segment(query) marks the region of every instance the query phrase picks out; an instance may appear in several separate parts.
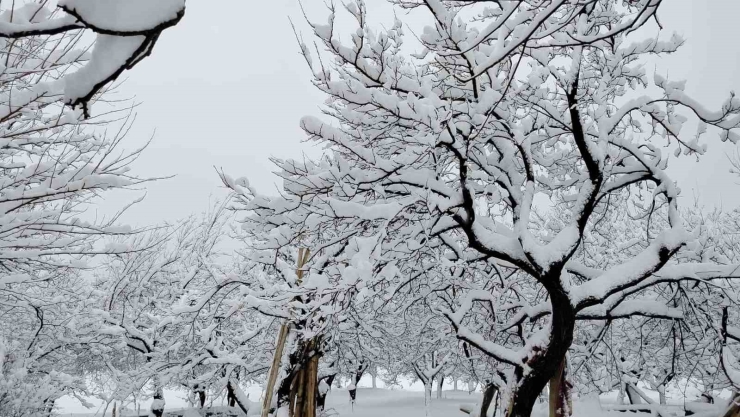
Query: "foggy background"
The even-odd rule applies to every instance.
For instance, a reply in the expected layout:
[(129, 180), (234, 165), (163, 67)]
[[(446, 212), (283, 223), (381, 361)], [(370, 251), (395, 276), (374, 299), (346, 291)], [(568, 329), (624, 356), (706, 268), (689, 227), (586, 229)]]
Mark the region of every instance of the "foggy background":
[[(130, 210), (122, 220), (136, 226), (175, 219), (206, 210), (213, 201), (226, 195), (214, 167), (222, 168), (233, 177), (246, 176), (261, 193), (274, 193), (276, 180), (269, 157), (300, 158), (303, 152), (315, 157), (322, 152), (314, 143), (303, 143), (305, 136), (298, 126), (300, 117), (310, 114), (317, 115), (324, 98), (310, 83), (311, 74), (300, 54), (289, 20), (293, 21), (311, 48), (313, 41), (297, 0), (274, 0), (256, 3), (239, 0), (190, 0), (182, 22), (163, 34), (152, 56), (124, 75), (129, 78), (118, 91), (143, 103), (137, 108), (137, 120), (125, 143), (128, 149), (139, 146), (154, 136), (153, 142), (134, 166), (134, 172), (143, 176), (176, 176), (148, 184), (146, 199)], [(674, 30), (687, 40), (678, 53), (660, 60), (657, 71), (672, 80), (688, 79), (686, 92), (711, 109), (718, 109), (731, 90), (740, 90), (740, 48), (735, 28), (740, 9), (739, 0), (664, 0), (659, 13), (666, 39)], [(726, 155), (735, 151), (735, 146), (708, 135), (709, 152), (697, 164), (692, 156), (673, 161), (669, 172), (682, 189), (682, 206), (693, 204), (696, 196), (707, 209), (718, 205), (728, 210), (740, 205), (740, 178), (729, 173), (730, 165)], [(393, 10), (384, 0), (367, 0), (370, 22), (392, 24)], [(306, 0), (304, 6), (309, 17), (324, 24), (327, 14), (323, 1)], [(144, 190), (107, 196), (104, 207), (121, 204), (143, 194)], [(421, 9), (406, 17), (399, 11), (399, 18), (406, 23), (430, 22)], [(344, 24), (343, 36), (355, 28)], [(694, 125), (687, 125), (685, 132), (693, 135)], [(657, 26), (651, 22), (649, 31), (655, 33)], [(653, 66), (649, 64), (647, 71), (652, 79)]]

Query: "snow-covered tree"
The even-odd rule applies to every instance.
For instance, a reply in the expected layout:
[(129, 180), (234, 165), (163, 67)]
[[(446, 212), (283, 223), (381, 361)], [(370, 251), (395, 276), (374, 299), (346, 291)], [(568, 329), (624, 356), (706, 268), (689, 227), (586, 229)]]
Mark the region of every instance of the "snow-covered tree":
[[(127, 253), (131, 248), (104, 245), (107, 237), (131, 233), (129, 229), (117, 225), (118, 215), (103, 219), (83, 214), (105, 190), (125, 188), (144, 181), (129, 172), (129, 166), (141, 151), (125, 152), (120, 144), (130, 126), (124, 108), (103, 105), (101, 95), (121, 73), (149, 54), (160, 33), (180, 20), (184, 11), (184, 1), (162, 1), (153, 7), (143, 2), (129, 2), (125, 6), (113, 1), (68, 0), (56, 2), (41, 1), (7, 2), (0, 5), (0, 204), (0, 314), (4, 318), (0, 328), (0, 414), (9, 416), (44, 415), (52, 411), (55, 400), (64, 394), (75, 393), (84, 387), (81, 368), (82, 351), (101, 342), (98, 336), (86, 336), (81, 328), (91, 304), (91, 291), (80, 271), (90, 256), (98, 254)], [(100, 127), (117, 120), (122, 128), (112, 134), (106, 134)], [(101, 113), (90, 119), (90, 104), (99, 102)], [(88, 32), (95, 32), (95, 40), (89, 38)]]
[[(406, 281), (474, 280), (483, 285), (462, 287), (447, 307), (439, 310), (453, 325), (457, 337), (495, 361), (506, 382), (508, 417), (529, 416), (538, 395), (560, 370), (581, 323), (644, 317), (679, 321), (683, 313), (665, 297), (666, 288), (679, 286), (687, 293), (739, 275), (736, 265), (692, 258), (690, 254), (696, 234), (686, 227), (677, 203), (680, 190), (666, 172), (668, 161), (682, 156), (699, 157), (707, 150), (703, 140), (710, 128), (723, 140), (739, 140), (740, 100), (732, 95), (718, 111), (710, 111), (684, 93), (684, 83), (646, 74), (645, 56), (673, 53), (683, 42), (677, 35), (636, 40), (628, 35), (639, 28), (654, 26), (660, 2), (652, 0), (522, 1), (478, 2), (423, 0), (396, 2), (399, 7), (421, 9), (429, 23), (417, 37), (406, 36), (400, 20), (386, 29), (369, 28), (364, 2), (347, 3), (345, 12), (359, 25), (344, 44), (334, 25), (341, 11), (331, 8), (327, 24), (310, 24), (324, 50), (314, 53), (300, 40), (301, 49), (314, 76), (314, 85), (328, 96), (324, 113), (336, 123), (309, 116), (300, 122), (310, 139), (325, 146), (328, 154), (319, 160), (275, 160), (284, 183), (281, 197), (260, 196), (244, 181), (227, 181), (250, 213), (244, 221), (264, 264), (269, 265), (287, 282), (296, 282), (286, 255), (299, 244), (312, 249), (307, 278), (335, 297), (314, 297), (312, 312), (337, 315), (348, 308), (348, 298), (394, 294), (388, 289), (399, 274)], [(619, 256), (608, 256), (612, 242), (593, 238), (601, 220), (618, 209), (629, 210), (632, 218), (664, 217), (658, 225), (625, 219), (625, 227), (641, 226), (638, 240)], [(488, 304), (495, 320), (485, 332), (467, 325), (480, 303)], [(537, 212), (558, 208), (558, 221), (544, 227)], [(696, 134), (680, 131), (689, 116), (698, 122)]]
[[(21, 89), (22, 93), (16, 95), (8, 109), (11, 113), (27, 106), (34, 102), (54, 102), (61, 101), (74, 107), (80, 106), (89, 117), (89, 104), (95, 101), (101, 92), (124, 71), (131, 68), (151, 53), (156, 42), (163, 31), (177, 24), (185, 13), (185, 0), (164, 0), (153, 3), (143, 1), (119, 2), (115, 0), (60, 0), (56, 2), (41, 0), (4, 5), (0, 8), (1, 18), (0, 37), (4, 38), (5, 67), (14, 71), (3, 71), (3, 83), (15, 78), (35, 81), (16, 84), (10, 83), (10, 88)], [(95, 38), (88, 54), (80, 41), (85, 31), (93, 31)], [(27, 41), (32, 44), (29, 50), (16, 54)]]

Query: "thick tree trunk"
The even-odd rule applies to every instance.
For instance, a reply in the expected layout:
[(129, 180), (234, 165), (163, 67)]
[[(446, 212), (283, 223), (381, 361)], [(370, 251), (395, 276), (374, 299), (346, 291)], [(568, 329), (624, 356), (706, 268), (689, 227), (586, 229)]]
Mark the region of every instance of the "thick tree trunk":
[(733, 396), (732, 395), (732, 400), (729, 404), (728, 409), (722, 417), (740, 417), (740, 392), (735, 392)]
[[(534, 353), (527, 363), (531, 371), (522, 376), (515, 391), (511, 395), (507, 417), (530, 417), (534, 406), (540, 393), (544, 390), (549, 381), (557, 372), (572, 342), (575, 323), (575, 312), (566, 293), (561, 289), (549, 288), (552, 307), (550, 339), (548, 346), (542, 351)], [(550, 282), (557, 282), (555, 278)]]
[(480, 417), (486, 417), (488, 413), (491, 403), (496, 393), (497, 389), (492, 383), (487, 383), (484, 390), (480, 408), (478, 415)]
[(566, 370), (567, 366), (565, 360), (563, 360), (555, 375), (551, 379), (549, 385), (549, 413), (550, 417), (568, 417), (572, 414), (570, 390), (566, 377)]
[(436, 396), (438, 399), (442, 399), (443, 385), (445, 377), (444, 374), (440, 374), (437, 380), (437, 387)]
[(457, 378), (454, 378), (453, 381), (453, 390), (456, 391), (458, 390), (458, 382)]
[(313, 340), (308, 342), (307, 346), (290, 355), (290, 367), (291, 371), (281, 383), (277, 391), (278, 409), (287, 408), (289, 417), (315, 417), (316, 413), (318, 392), (318, 361), (320, 356), (316, 350), (318, 343)]
[(371, 375), (372, 379), (372, 388), (377, 388), (377, 372), (373, 372)]
[(304, 375), (305, 395), (303, 410), (300, 417), (316, 417), (318, 390), (318, 364), (319, 358), (318, 354), (314, 354), (308, 361)]

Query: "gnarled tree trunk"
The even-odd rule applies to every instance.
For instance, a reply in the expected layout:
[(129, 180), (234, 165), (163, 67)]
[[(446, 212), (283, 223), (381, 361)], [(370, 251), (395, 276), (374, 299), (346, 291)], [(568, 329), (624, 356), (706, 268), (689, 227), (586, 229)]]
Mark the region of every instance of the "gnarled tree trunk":
[[(565, 291), (561, 288), (549, 288), (552, 308), (550, 338), (547, 347), (542, 351), (534, 353), (527, 363), (530, 372), (519, 376), (520, 380), (516, 390), (512, 392), (506, 417), (530, 417), (534, 406), (540, 393), (544, 390), (550, 380), (558, 371), (573, 340), (573, 334), (575, 326), (575, 312)], [(558, 282), (555, 277), (549, 282)]]

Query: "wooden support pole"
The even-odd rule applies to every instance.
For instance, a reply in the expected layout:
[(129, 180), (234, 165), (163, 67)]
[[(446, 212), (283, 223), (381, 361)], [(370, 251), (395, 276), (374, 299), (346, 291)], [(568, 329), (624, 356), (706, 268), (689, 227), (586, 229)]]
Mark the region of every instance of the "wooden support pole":
[[(261, 417), (268, 417), (274, 392), (274, 389), (280, 367), (285, 345), (290, 329), (290, 325), (286, 323), (281, 326), (276, 344), (275, 351), (269, 374), (262, 406)], [(303, 277), (303, 267), (307, 261), (310, 253), (308, 249), (299, 247), (296, 273), (297, 279), (296, 285), (300, 285)]]

